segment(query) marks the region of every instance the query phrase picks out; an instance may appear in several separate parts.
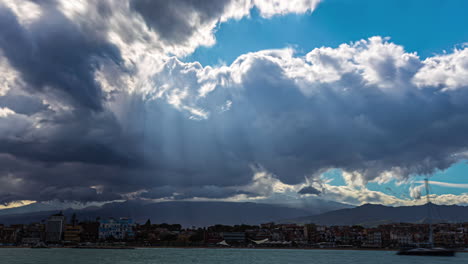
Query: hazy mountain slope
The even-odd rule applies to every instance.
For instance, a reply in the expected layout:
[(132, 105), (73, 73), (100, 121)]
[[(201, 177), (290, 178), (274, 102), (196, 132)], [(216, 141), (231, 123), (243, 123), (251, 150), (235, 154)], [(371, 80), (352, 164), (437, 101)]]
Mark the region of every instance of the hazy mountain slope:
[[(313, 223), (321, 225), (361, 225), (372, 226), (385, 223), (400, 222), (409, 222), (413, 223), (422, 222), (426, 220), (428, 216), (428, 206), (413, 206), (391, 207), (379, 205), (366, 204), (358, 207), (348, 209), (344, 209), (328, 212), (322, 214), (285, 220), (281, 222), (296, 223)], [(438, 222), (468, 222), (468, 207), (464, 206), (450, 205), (452, 206), (431, 204), (431, 213), (433, 221)]]
[[(293, 218), (310, 215), (310, 210), (298, 209), (274, 205), (251, 203), (217, 202), (173, 202), (151, 203), (140, 201), (128, 201), (126, 202), (105, 204), (101, 207), (95, 207), (78, 210), (68, 209), (64, 210), (64, 214), (68, 216), (75, 212), (80, 220), (93, 220), (97, 217), (132, 217), (138, 222), (143, 222), (150, 218), (153, 223), (178, 223), (184, 226), (204, 226), (216, 224), (257, 224), (265, 222), (288, 218)], [(53, 211), (49, 211), (4, 215), (0, 215), (0, 223), (7, 224), (37, 222), (47, 218), (51, 213), (57, 213), (57, 209)]]

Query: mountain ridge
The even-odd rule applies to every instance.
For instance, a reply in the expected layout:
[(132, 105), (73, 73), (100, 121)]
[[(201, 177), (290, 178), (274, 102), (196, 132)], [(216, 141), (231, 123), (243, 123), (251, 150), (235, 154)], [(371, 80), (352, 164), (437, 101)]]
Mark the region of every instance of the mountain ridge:
[[(406, 206), (394, 207), (377, 204), (365, 204), (354, 208), (349, 208), (332, 211), (321, 214), (283, 220), (282, 223), (296, 223), (300, 224), (309, 223), (314, 223), (320, 225), (352, 225), (375, 226), (381, 223), (395, 223), (399, 222), (418, 223), (426, 222), (428, 217), (428, 209), (427, 205), (415, 206)], [(444, 205), (430, 204), (433, 222), (468, 222), (468, 206), (450, 205)]]
[(10, 224), (39, 222), (46, 219), (50, 215), (62, 211), (68, 218), (75, 212), (79, 220), (94, 220), (98, 217), (132, 217), (137, 223), (143, 223), (148, 219), (155, 223), (167, 223), (180, 224), (183, 226), (206, 226), (218, 224), (234, 225), (237, 224), (258, 224), (271, 221), (276, 221), (289, 217), (297, 217), (310, 215), (311, 211), (307, 210), (276, 205), (246, 202), (190, 202), (184, 201), (164, 202), (154, 203), (138, 200), (132, 201), (116, 202), (105, 204), (100, 207), (92, 207), (81, 209), (70, 209), (41, 211), (37, 212), (5, 214), (0, 216), (0, 223), (5, 224)]

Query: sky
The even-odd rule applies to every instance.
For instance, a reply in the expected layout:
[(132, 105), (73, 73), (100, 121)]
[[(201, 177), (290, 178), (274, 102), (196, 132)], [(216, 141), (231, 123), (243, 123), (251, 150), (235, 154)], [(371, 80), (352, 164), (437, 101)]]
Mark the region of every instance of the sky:
[(98, 0), (0, 0), (0, 163), (0, 209), (35, 203), (59, 203), (80, 206), (132, 199), (155, 201), (249, 201), (303, 207), (327, 201), (356, 205), (376, 203), (394, 206), (422, 204), (426, 201), (423, 180), (429, 177), (431, 198), (434, 203), (468, 205), (468, 31), (467, 0), (448, 1), (294, 0), (206, 0), (202, 1)]

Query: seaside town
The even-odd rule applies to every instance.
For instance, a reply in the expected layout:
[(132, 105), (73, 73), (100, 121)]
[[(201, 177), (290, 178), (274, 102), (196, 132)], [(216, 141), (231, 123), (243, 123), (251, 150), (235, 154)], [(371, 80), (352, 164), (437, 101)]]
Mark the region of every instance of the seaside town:
[[(0, 225), (0, 246), (7, 247), (64, 247), (97, 248), (166, 247), (233, 247), (282, 248), (307, 248), (394, 249), (415, 245), (424, 245), (429, 239), (429, 224), (396, 223), (380, 225), (376, 227), (368, 228), (360, 226), (327, 226), (311, 224), (284, 224), (266, 223), (259, 225), (237, 225), (233, 226), (217, 225), (201, 228), (184, 228), (178, 224), (154, 224), (149, 220), (140, 224), (136, 223), (130, 218), (98, 218), (93, 221), (80, 221), (75, 214), (67, 218), (61, 212), (50, 216), (40, 223), (4, 225)], [(464, 249), (468, 247), (468, 223), (440, 223), (432, 225), (434, 246), (458, 249)]]

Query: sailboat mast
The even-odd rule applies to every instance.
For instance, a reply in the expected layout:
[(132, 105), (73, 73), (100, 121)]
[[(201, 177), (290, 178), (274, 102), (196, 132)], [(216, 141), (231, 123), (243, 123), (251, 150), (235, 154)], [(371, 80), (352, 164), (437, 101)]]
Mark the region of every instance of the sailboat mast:
[(425, 183), (426, 194), (428, 213), (429, 231), (429, 243), (432, 248), (433, 246), (433, 230), (432, 225), (431, 208), (431, 204), (429, 196), (429, 187), (428, 180), (426, 177), (424, 181)]

